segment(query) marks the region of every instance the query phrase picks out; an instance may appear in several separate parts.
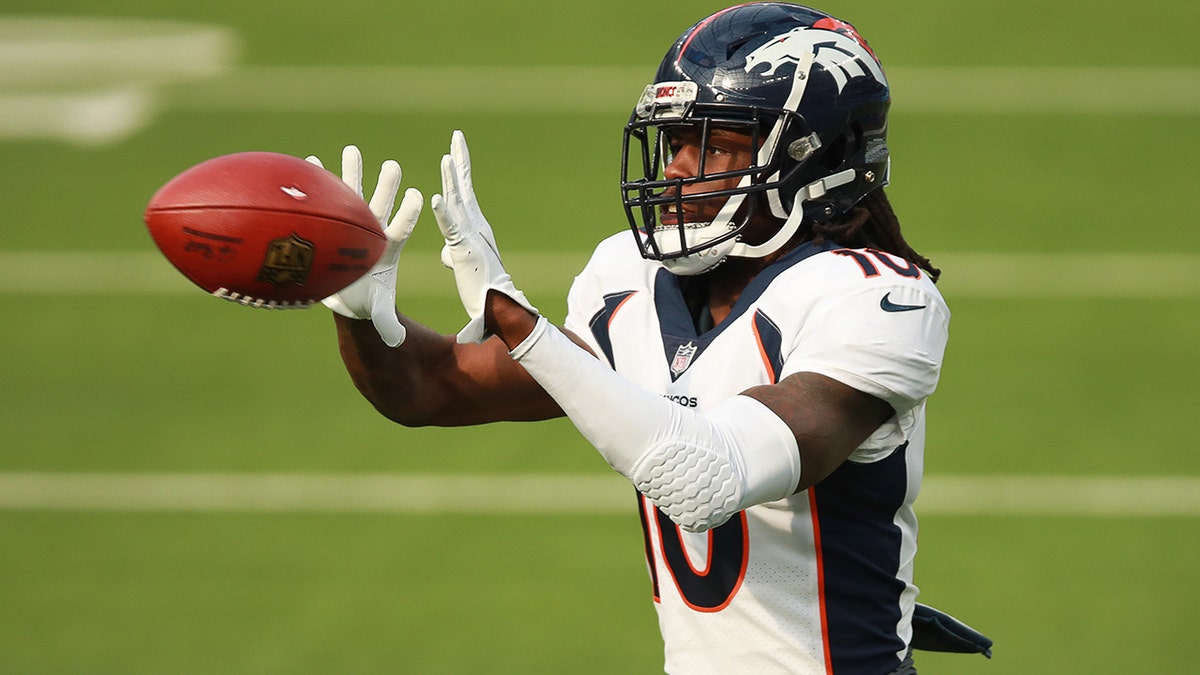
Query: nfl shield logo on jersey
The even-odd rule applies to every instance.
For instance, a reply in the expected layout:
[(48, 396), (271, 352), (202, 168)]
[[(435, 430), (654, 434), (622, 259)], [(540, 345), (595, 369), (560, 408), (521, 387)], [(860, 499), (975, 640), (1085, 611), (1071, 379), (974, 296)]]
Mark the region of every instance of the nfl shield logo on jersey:
[(697, 350), (697, 346), (690, 342), (679, 346), (673, 359), (671, 365), (671, 373), (676, 378), (688, 369)]

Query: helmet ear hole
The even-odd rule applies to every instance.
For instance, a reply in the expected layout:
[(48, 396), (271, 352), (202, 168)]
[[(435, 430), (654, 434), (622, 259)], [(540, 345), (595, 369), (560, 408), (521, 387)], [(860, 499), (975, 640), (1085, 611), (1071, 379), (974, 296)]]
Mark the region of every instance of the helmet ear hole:
[(838, 169), (846, 162), (849, 143), (846, 134), (838, 134), (826, 147), (824, 152), (821, 157), (821, 164), (826, 170), (833, 171)]
[(848, 149), (847, 160), (858, 154), (864, 149), (865, 141), (865, 135), (862, 126), (859, 121), (853, 121), (850, 126), (850, 132), (854, 141), (850, 144), (852, 147)]

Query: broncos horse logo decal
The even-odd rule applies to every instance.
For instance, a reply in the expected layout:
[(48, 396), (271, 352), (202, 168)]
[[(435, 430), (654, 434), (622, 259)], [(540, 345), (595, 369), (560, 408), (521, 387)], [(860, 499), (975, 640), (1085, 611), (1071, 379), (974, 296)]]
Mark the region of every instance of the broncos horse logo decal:
[[(850, 26), (842, 22), (822, 26), (823, 20), (812, 27), (800, 27), (778, 36), (747, 55), (745, 71), (763, 77), (770, 77), (776, 74), (779, 68), (789, 64), (797, 66), (807, 54), (814, 54), (813, 63), (821, 66), (834, 78), (839, 94), (851, 79), (870, 76), (886, 85), (886, 78), (872, 51)], [(864, 59), (858, 56), (865, 50), (872, 57)]]

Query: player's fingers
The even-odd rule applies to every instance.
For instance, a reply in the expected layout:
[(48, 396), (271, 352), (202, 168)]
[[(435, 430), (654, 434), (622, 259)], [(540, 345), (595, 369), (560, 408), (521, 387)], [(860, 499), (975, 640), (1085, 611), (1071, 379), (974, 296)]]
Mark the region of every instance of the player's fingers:
[(460, 230), (465, 234), (468, 230), (473, 231), (485, 222), (470, 183), (469, 166), (465, 174), (462, 169), (462, 157), (460, 152), (457, 157), (454, 152), (443, 157), (442, 172), (445, 199), (448, 203), (449, 212), (455, 217)]
[(396, 347), (403, 343), (406, 336), (406, 330), (399, 320), (396, 314), (394, 299), (387, 293), (375, 293), (371, 310), (372, 322), (383, 341), (390, 347)]
[(411, 236), (423, 208), (423, 195), (417, 188), (407, 188), (394, 217), (384, 232), (389, 241), (397, 242), (402, 245)]
[(382, 164), (376, 186), (369, 204), (370, 209), (382, 226), (388, 222), (400, 184), (402, 172), (399, 164), (393, 160), (387, 160)]
[(342, 179), (344, 183), (350, 187), (361, 197), (363, 193), (362, 190), (362, 182), (363, 162), (360, 150), (355, 145), (348, 145), (344, 147), (342, 155)]
[(442, 187), (442, 193), (446, 201), (456, 202), (460, 199), (454, 163), (451, 155), (448, 154), (441, 157), (440, 168)]
[(451, 154), (455, 167), (460, 189), (467, 193), (473, 192), (470, 157), (464, 133), (460, 130), (455, 130), (452, 135)]
[(388, 336), (384, 338), (384, 343), (393, 348), (400, 346), (405, 340), (407, 335), (406, 330), (402, 324), (397, 321), (394, 325), (394, 331)]
[(451, 155), (443, 155), (440, 166), (442, 182), (443, 207), (446, 213), (452, 217), (453, 223), (457, 232), (464, 234), (464, 229), (471, 225), (467, 216), (465, 207), (463, 202), (466, 195), (463, 193), (454, 160)]
[(470, 157), (464, 134), (457, 130), (453, 133), (451, 148), (451, 160), (455, 182), (458, 192), (455, 205), (461, 208), (465, 219), (471, 221), (474, 227), (486, 225), (486, 220), (481, 211), (473, 186), (473, 176)]
[(321, 300), (321, 303), (328, 308), (345, 316), (352, 318), (353, 314), (342, 299), (339, 294), (334, 294)]
[(447, 206), (447, 201), (441, 194), (435, 194), (431, 199), (431, 206), (437, 223), (444, 239), (447, 243), (456, 242), (461, 238), (457, 225)]

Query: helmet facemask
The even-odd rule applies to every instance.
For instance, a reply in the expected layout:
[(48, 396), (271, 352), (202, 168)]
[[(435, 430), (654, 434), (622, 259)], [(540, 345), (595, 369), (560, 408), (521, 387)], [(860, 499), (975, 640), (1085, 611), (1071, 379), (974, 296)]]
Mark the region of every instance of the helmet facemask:
[[(739, 240), (753, 221), (773, 216), (783, 223), (792, 205), (780, 197), (780, 187), (788, 183), (800, 164), (786, 156), (786, 148), (802, 137), (815, 146), (820, 146), (797, 114), (789, 111), (653, 100), (665, 88), (662, 84), (649, 87), (625, 131), (622, 171), (623, 202), (644, 257), (663, 261), (667, 269), (678, 274), (698, 274), (713, 268), (739, 246)], [(723, 143), (713, 136), (730, 132), (744, 136), (751, 151), (745, 165), (712, 167)], [(683, 135), (699, 145), (694, 175), (666, 177), (674, 156), (673, 147)]]

